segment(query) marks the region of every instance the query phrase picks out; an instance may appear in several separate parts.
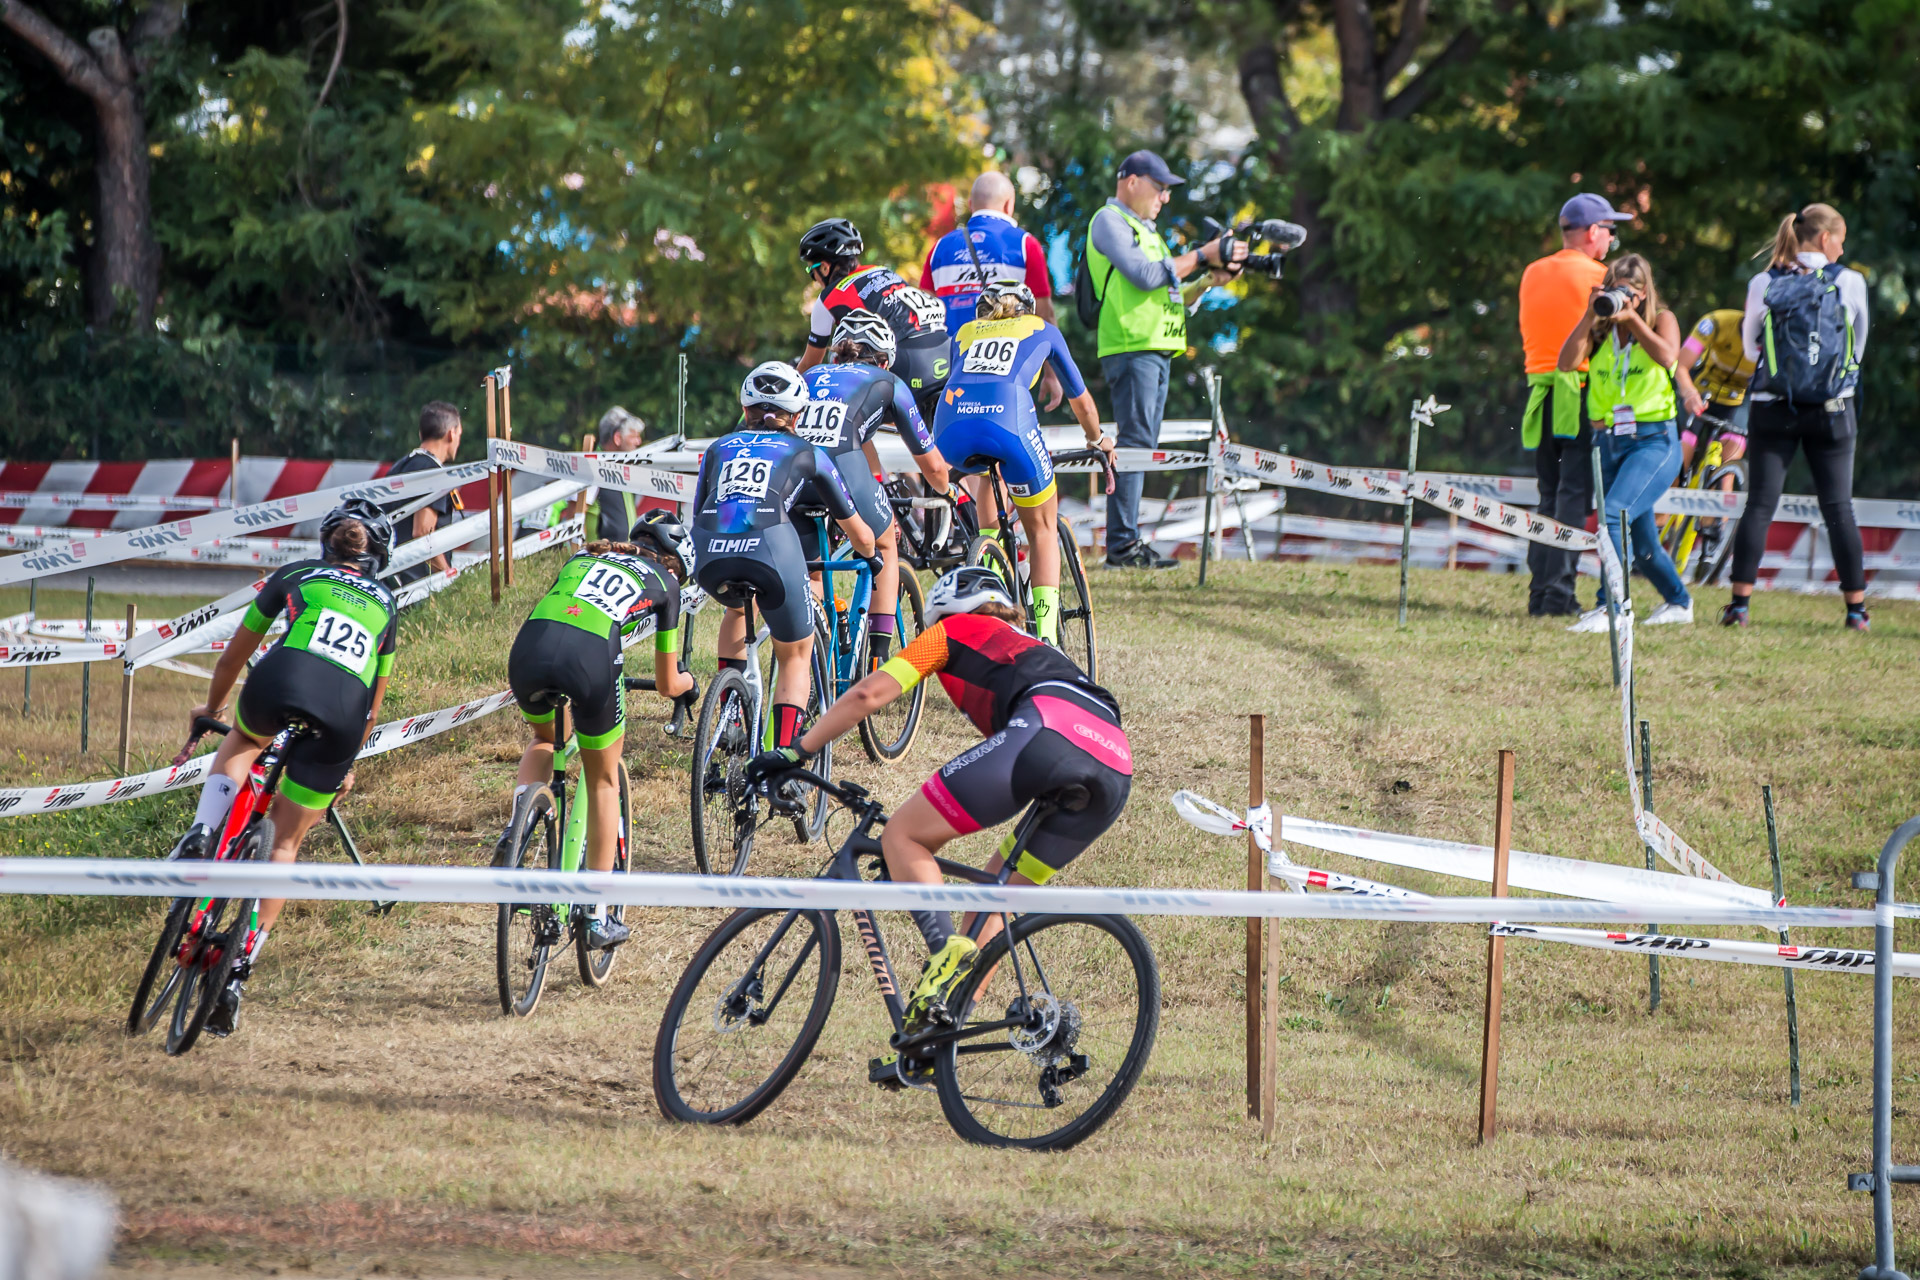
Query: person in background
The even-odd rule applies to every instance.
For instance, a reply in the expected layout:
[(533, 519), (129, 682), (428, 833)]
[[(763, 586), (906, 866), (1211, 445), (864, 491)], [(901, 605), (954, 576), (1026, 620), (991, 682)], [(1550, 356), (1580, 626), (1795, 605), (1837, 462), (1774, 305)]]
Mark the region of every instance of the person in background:
[[(394, 464), (387, 474), (396, 476), (443, 468), (455, 460), (463, 434), (459, 410), (448, 402), (435, 400), (423, 406), (418, 423), (420, 446)], [(396, 538), (399, 546), (426, 535), (453, 519), (455, 512), (464, 510), (457, 488), (421, 506), (413, 515), (397, 520)], [(391, 575), (396, 587), (423, 580), (432, 573), (446, 573), (451, 566), (447, 555), (442, 554)], [(413, 500), (403, 500), (383, 507), (390, 515)]]
[[(1529, 395), (1522, 425), (1522, 447), (1534, 453), (1539, 492), (1538, 514), (1567, 525), (1582, 526), (1592, 505), (1591, 433), (1585, 396), (1587, 363), (1583, 357), (1573, 368), (1561, 369), (1559, 356), (1571, 329), (1587, 310), (1589, 298), (1605, 274), (1604, 258), (1615, 246), (1614, 225), (1635, 215), (1617, 210), (1602, 196), (1582, 192), (1565, 202), (1558, 217), (1563, 247), (1526, 267), (1519, 288), (1519, 318)], [(1575, 593), (1577, 553), (1535, 543), (1528, 543), (1530, 617), (1572, 616), (1580, 613)]]
[(1745, 626), (1770, 523), (1795, 449), (1805, 448), (1846, 607), (1844, 626), (1851, 630), (1869, 631), (1863, 549), (1852, 506), (1853, 461), (1857, 437), (1857, 382), (1869, 326), (1866, 283), (1860, 272), (1838, 266), (1847, 234), (1846, 222), (1832, 206), (1816, 203), (1784, 218), (1776, 232), (1769, 268), (1750, 280), (1742, 325), (1744, 353), (1758, 364), (1751, 389), (1748, 517), (1737, 527), (1733, 549), (1732, 598), (1722, 614), (1722, 625)]
[[(1652, 509), (1679, 473), (1680, 457), (1673, 372), (1681, 341), (1676, 317), (1660, 305), (1650, 265), (1639, 255), (1630, 253), (1611, 266), (1566, 338), (1556, 363), (1562, 372), (1588, 365), (1587, 401), (1592, 419), (1605, 490), (1602, 520), (1624, 565), (1627, 561), (1621, 524), (1624, 516), (1632, 535), (1633, 561), (1666, 601), (1646, 619), (1645, 625), (1690, 624), (1693, 620), (1691, 597), (1660, 540)], [(1607, 632), (1610, 627), (1604, 577), (1595, 607), (1567, 629), (1578, 632)], [(1606, 319), (1599, 318), (1595, 304), (1604, 291), (1623, 303)]]
[[(1207, 276), (1183, 286), (1181, 282), (1204, 265), (1213, 267), (1212, 284), (1231, 280), (1230, 268), (1247, 257), (1248, 245), (1236, 239), (1231, 263), (1221, 263), (1219, 238), (1176, 255), (1154, 224), (1175, 186), (1184, 183), (1156, 153), (1142, 150), (1128, 155), (1119, 167), (1114, 197), (1097, 211), (1089, 224), (1084, 279), (1075, 286), (1089, 288), (1099, 301), (1098, 354), (1112, 397), (1117, 447), (1157, 448), (1169, 385), (1172, 354), (1187, 350), (1186, 305), (1210, 284)], [(1123, 471), (1108, 499), (1105, 564), (1111, 568), (1172, 568), (1176, 562), (1157, 554), (1140, 534), (1137, 519), (1145, 475)]]
[[(585, 508), (584, 540), (589, 543), (597, 541), (624, 542), (639, 513), (640, 497), (634, 493), (599, 487)], [(623, 453), (638, 449), (644, 441), (646, 426), (640, 418), (617, 404), (607, 411), (599, 421), (596, 451), (600, 453)], [(561, 513), (563, 519), (571, 516), (570, 507)]]

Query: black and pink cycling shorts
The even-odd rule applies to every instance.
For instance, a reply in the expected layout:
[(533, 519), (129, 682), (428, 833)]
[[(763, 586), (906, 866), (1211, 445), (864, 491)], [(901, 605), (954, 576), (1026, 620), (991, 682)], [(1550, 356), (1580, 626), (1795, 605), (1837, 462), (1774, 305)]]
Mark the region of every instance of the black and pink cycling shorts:
[(1016, 860), (1016, 871), (1040, 885), (1073, 860), (1118, 819), (1129, 796), (1133, 766), (1130, 744), (1112, 709), (1098, 698), (1069, 683), (1050, 681), (1034, 687), (1013, 707), (1005, 728), (942, 766), (922, 787), (922, 794), (961, 835), (1006, 823), (1038, 797), (1075, 787), (1085, 790), (1086, 804), (1074, 809), (1059, 808), (1044, 819)]

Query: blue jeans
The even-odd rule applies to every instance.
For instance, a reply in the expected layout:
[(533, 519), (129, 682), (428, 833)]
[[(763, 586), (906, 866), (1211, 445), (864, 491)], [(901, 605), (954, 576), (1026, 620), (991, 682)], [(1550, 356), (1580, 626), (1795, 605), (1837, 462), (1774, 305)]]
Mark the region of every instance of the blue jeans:
[[(1605, 490), (1604, 524), (1624, 562), (1620, 517), (1625, 513), (1632, 537), (1634, 565), (1669, 603), (1686, 607), (1692, 600), (1668, 553), (1660, 544), (1653, 506), (1679, 474), (1681, 454), (1675, 420), (1641, 423), (1633, 436), (1616, 436), (1610, 428), (1596, 429), (1594, 439), (1601, 453), (1602, 477)], [(1606, 604), (1604, 578), (1596, 602)]]
[[(1170, 353), (1163, 350), (1116, 353), (1101, 358), (1101, 366), (1110, 391), (1116, 425), (1116, 446), (1154, 449), (1158, 444), (1170, 379)], [(1109, 556), (1128, 550), (1139, 540), (1138, 515), (1145, 473), (1124, 471), (1116, 476), (1114, 493), (1108, 497), (1106, 539)]]

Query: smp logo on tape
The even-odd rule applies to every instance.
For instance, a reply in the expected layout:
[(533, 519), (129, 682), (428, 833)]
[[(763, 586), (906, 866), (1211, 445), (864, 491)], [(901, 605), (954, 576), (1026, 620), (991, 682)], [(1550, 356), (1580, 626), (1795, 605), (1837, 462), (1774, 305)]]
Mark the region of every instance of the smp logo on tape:
[(68, 552), (46, 551), (25, 556), (22, 561), (26, 568), (37, 573), (49, 573), (60, 569), (79, 565), (84, 555), (84, 543), (72, 543)]
[(167, 546), (184, 544), (192, 531), (192, 521), (182, 521), (170, 526), (159, 526), (151, 530), (128, 535), (128, 545), (147, 550), (155, 550)]
[(1657, 934), (1629, 934), (1609, 932), (1605, 935), (1609, 941), (1620, 947), (1684, 952), (1685, 951), (1710, 949), (1710, 940)]
[(1873, 966), (1874, 952), (1788, 945), (1777, 947), (1777, 952), (1781, 958), (1802, 964), (1855, 969)]
[(0, 664), (9, 665), (29, 665), (52, 662), (60, 656), (61, 650), (56, 646), (0, 646)]
[(294, 498), (283, 498), (261, 509), (238, 511), (231, 516), (236, 522), (250, 528), (264, 528), (293, 522), (298, 509), (298, 500)]

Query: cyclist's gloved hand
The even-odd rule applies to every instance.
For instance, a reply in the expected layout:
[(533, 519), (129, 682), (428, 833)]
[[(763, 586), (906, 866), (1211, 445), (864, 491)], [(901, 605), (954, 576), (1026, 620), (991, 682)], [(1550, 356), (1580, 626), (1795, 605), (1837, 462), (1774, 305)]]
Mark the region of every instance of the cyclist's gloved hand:
[(686, 709), (690, 711), (697, 707), (700, 695), (700, 687), (696, 675), (692, 680), (692, 685), (685, 693), (676, 696), (672, 701), (675, 705)]
[(861, 557), (873, 575), (877, 577), (882, 571), (884, 567), (884, 558), (877, 553), (873, 555)]
[(804, 766), (813, 756), (795, 745), (761, 752), (748, 762), (745, 772), (746, 779), (751, 785)]

